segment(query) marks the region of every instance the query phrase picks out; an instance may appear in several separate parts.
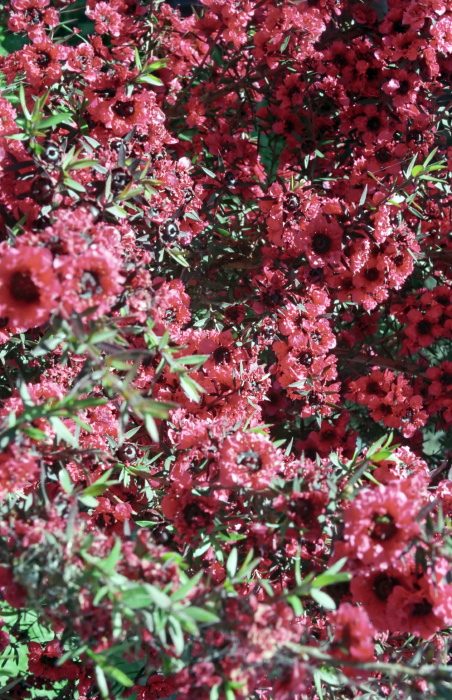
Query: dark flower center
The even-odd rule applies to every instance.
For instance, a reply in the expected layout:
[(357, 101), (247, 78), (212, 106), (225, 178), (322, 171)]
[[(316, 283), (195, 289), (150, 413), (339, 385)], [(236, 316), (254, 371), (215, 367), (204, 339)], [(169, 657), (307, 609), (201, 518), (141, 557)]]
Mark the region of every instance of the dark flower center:
[(309, 280), (315, 283), (319, 283), (323, 281), (324, 276), (324, 272), (323, 268), (317, 267), (313, 268), (311, 268), (308, 274)]
[(107, 88), (103, 89), (95, 90), (96, 94), (105, 99), (109, 99), (113, 98), (116, 94), (116, 89), (114, 88)]
[(381, 122), (379, 117), (375, 115), (371, 117), (370, 117), (367, 122), (367, 127), (369, 131), (376, 132), (380, 128)]
[(37, 58), (36, 63), (40, 68), (44, 68), (48, 66), (51, 62), (52, 58), (50, 54), (49, 53), (44, 51), (40, 51)]
[(305, 351), (301, 351), (297, 357), (298, 362), (303, 365), (309, 368), (312, 364), (313, 360), (312, 356), (309, 352)]
[(216, 364), (219, 365), (229, 363), (231, 359), (231, 355), (229, 349), (223, 346), (219, 346), (213, 353), (213, 358)]
[(431, 613), (433, 607), (431, 603), (427, 599), (423, 598), (421, 602), (414, 604), (412, 610), (411, 614), (417, 617), (426, 616)]
[(275, 305), (280, 305), (282, 301), (282, 296), (279, 291), (275, 289), (267, 290), (262, 294), (262, 300), (268, 307), (272, 307)]
[(376, 151), (375, 156), (378, 162), (382, 164), (387, 163), (392, 159), (391, 153), (387, 147), (383, 146)]
[(135, 111), (134, 101), (125, 101), (123, 102), (118, 102), (113, 106), (113, 110), (116, 115), (122, 118), (126, 118), (132, 116)]
[(58, 657), (50, 656), (43, 654), (40, 658), (39, 660), (42, 665), (46, 667), (52, 668), (55, 667), (58, 659)]
[(25, 17), (30, 24), (35, 26), (35, 25), (39, 24), (42, 18), (42, 13), (36, 8), (30, 8), (25, 12)]
[(164, 320), (169, 323), (172, 323), (176, 321), (177, 315), (176, 310), (172, 308), (170, 308), (165, 311), (164, 316)]
[(60, 152), (58, 147), (54, 144), (50, 142), (43, 143), (45, 150), (42, 156), (44, 160), (50, 163), (54, 163), (58, 161), (60, 157)]
[(325, 233), (317, 233), (313, 235), (312, 244), (312, 248), (315, 253), (320, 255), (325, 254), (329, 252), (332, 246), (332, 241), (330, 237)]
[(38, 302), (40, 298), (40, 293), (38, 288), (32, 279), (29, 271), (17, 271), (12, 274), (10, 282), (10, 292), (12, 296), (16, 301), (31, 304)]
[(112, 172), (112, 188), (113, 192), (117, 194), (123, 190), (126, 186), (130, 180), (130, 176), (125, 172), (120, 169), (117, 169)]
[(184, 507), (183, 512), (185, 521), (189, 524), (191, 524), (196, 520), (200, 519), (205, 520), (207, 515), (201, 508), (197, 503), (191, 503)]
[(251, 471), (259, 471), (263, 466), (261, 458), (258, 452), (252, 450), (248, 450), (244, 452), (237, 456), (237, 464), (242, 465)]
[(82, 275), (80, 279), (80, 285), (82, 289), (82, 293), (86, 298), (90, 298), (95, 295), (102, 293), (103, 289), (100, 283), (100, 278), (97, 272), (89, 270), (84, 270)]
[(304, 498), (292, 503), (291, 505), (291, 509), (303, 522), (307, 523), (312, 520), (315, 513), (314, 505), (310, 499)]
[(372, 539), (383, 542), (389, 540), (397, 533), (398, 529), (392, 516), (388, 514), (382, 515), (375, 514), (373, 518), (373, 526), (372, 524), (370, 535)]
[(377, 280), (378, 280), (380, 274), (378, 269), (376, 267), (372, 267), (372, 268), (367, 269), (364, 274), (365, 277), (368, 281), (373, 282)]
[(410, 84), (408, 80), (403, 80), (400, 84), (399, 88), (398, 89), (398, 93), (402, 95), (406, 95), (409, 92), (410, 88)]
[(414, 143), (419, 144), (423, 142), (423, 135), (421, 131), (416, 129), (415, 129), (408, 131), (407, 137), (407, 141), (409, 142), (413, 141)]
[(395, 586), (399, 584), (399, 581), (395, 578), (383, 573), (377, 575), (375, 579), (373, 584), (372, 589), (378, 599), (383, 602), (387, 601)]
[(300, 201), (298, 196), (294, 193), (291, 193), (285, 196), (284, 204), (285, 208), (289, 211), (294, 211), (298, 208)]
[(367, 393), (371, 395), (381, 395), (382, 391), (379, 385), (376, 381), (373, 380), (367, 383), (366, 389)]
[(173, 535), (163, 526), (158, 526), (152, 530), (151, 534), (153, 538), (156, 543), (162, 545), (166, 545), (170, 543), (173, 539)]
[(416, 330), (418, 331), (419, 335), (427, 335), (431, 332), (432, 325), (430, 321), (426, 319), (424, 319), (419, 322), (418, 322), (416, 326)]

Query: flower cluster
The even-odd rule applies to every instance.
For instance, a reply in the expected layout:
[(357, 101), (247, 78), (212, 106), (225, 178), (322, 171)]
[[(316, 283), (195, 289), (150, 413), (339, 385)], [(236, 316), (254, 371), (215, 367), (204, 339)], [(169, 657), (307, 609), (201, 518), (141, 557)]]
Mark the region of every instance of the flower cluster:
[(443, 0), (368, 2), (357, 0), (205, 0), (187, 17), (159, 0), (11, 0), (1, 6), (0, 107), (0, 462), (0, 680), (10, 698), (65, 697), (96, 700), (131, 697), (140, 700), (302, 700), (339, 697), (449, 697), (452, 688), (447, 671), (452, 620), (452, 481), (450, 477), (452, 408), (451, 143), (452, 7)]

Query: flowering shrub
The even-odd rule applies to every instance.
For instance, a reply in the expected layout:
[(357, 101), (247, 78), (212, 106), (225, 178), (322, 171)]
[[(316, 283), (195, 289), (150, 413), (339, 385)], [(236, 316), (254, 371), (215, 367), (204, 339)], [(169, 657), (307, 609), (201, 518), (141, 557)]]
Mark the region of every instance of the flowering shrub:
[(158, 0), (9, 0), (0, 11), (0, 357), (3, 369), (0, 381), (0, 677), (5, 698), (272, 700), (452, 697), (449, 650), (452, 621), (452, 353), (451, 192), (452, 140), (452, 6), (442, 0), (306, 0), (207, 0), (188, 17)]

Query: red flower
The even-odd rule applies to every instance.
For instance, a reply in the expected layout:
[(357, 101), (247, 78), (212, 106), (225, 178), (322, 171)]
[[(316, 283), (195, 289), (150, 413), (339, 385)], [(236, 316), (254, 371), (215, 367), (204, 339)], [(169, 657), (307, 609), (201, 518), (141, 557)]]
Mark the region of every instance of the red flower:
[(17, 114), (16, 110), (14, 109), (9, 101), (2, 97), (0, 97), (0, 136), (8, 135), (16, 133), (18, 130), (15, 120), (16, 120)]
[(332, 651), (333, 655), (339, 658), (361, 663), (373, 660), (374, 656), (374, 646), (373, 637), (375, 632), (364, 609), (354, 606), (349, 603), (342, 603), (336, 611), (330, 614), (329, 618), (334, 628), (334, 636), (332, 644)]
[(63, 256), (59, 262), (58, 273), (62, 282), (61, 291), (62, 303), (67, 310), (80, 313), (90, 308), (96, 307), (92, 318), (98, 317), (109, 310), (121, 288), (122, 278), (120, 274), (120, 262), (110, 251), (94, 245), (79, 256), (74, 256), (67, 259)]
[(62, 654), (59, 641), (56, 639), (46, 644), (44, 649), (40, 644), (33, 642), (29, 643), (28, 648), (29, 652), (28, 659), (28, 669), (33, 675), (51, 680), (76, 679), (79, 675), (79, 667), (74, 663), (67, 661), (58, 667), (55, 663)]
[(8, 22), (8, 28), (12, 31), (26, 31), (32, 40), (39, 40), (45, 37), (43, 30), (44, 25), (51, 27), (57, 26), (59, 19), (58, 12), (53, 8), (49, 6), (49, 0), (11, 0), (11, 6), (14, 12), (10, 16)]
[(380, 569), (387, 569), (392, 562), (399, 556), (411, 540), (419, 534), (419, 525), (414, 519), (420, 508), (419, 504), (410, 492), (406, 493), (409, 479), (403, 485), (398, 482), (385, 486), (362, 490), (354, 501), (348, 505), (344, 513), (344, 539), (347, 544), (350, 556), (364, 563)]
[(60, 44), (54, 44), (47, 38), (43, 38), (32, 45), (25, 46), (20, 55), (20, 62), (28, 80), (36, 89), (42, 86), (51, 86), (58, 82), (62, 74), (62, 67), (60, 62), (66, 58), (68, 52), (67, 48)]
[(266, 436), (258, 433), (252, 433), (236, 432), (235, 434), (225, 439), (220, 449), (219, 458), (220, 471), (218, 480), (220, 485), (224, 487), (239, 487), (259, 490), (267, 487), (282, 467), (281, 456)]
[[(0, 629), (0, 653), (1, 653), (9, 646), (10, 642), (10, 636), (7, 632)], [(4, 626), (6, 624), (5, 623), (1, 617), (0, 619), (0, 628)]]
[(94, 4), (94, 9), (87, 8), (86, 15), (95, 22), (95, 31), (101, 34), (109, 34), (114, 37), (121, 36), (123, 19), (117, 10), (108, 2), (101, 1)]
[(50, 314), (57, 307), (57, 300), (60, 293), (60, 285), (53, 269), (53, 262), (51, 253), (47, 250), (42, 248), (23, 246), (2, 249), (0, 260), (0, 315), (6, 319), (8, 327), (13, 333), (21, 332), (40, 325), (49, 319)]
[(3, 452), (0, 456), (0, 498), (4, 498), (8, 493), (15, 492), (24, 488), (36, 479), (39, 473), (37, 462), (31, 455), (26, 453), (17, 455), (13, 452)]
[(394, 565), (383, 571), (370, 571), (358, 572), (354, 575), (350, 584), (350, 588), (354, 602), (363, 605), (373, 625), (380, 631), (384, 632), (389, 630), (393, 632), (399, 630), (394, 625), (394, 618), (388, 614), (388, 601), (396, 586), (400, 586), (405, 581), (406, 577), (401, 567)]

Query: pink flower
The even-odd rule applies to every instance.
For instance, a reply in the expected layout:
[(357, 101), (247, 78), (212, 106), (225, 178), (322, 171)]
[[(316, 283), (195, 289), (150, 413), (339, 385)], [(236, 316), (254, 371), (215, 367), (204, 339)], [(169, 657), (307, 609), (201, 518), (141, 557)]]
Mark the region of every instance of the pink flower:
[(374, 657), (374, 646), (373, 637), (375, 632), (366, 612), (364, 609), (354, 606), (349, 603), (342, 603), (336, 611), (330, 614), (329, 618), (334, 628), (334, 637), (332, 645), (332, 651), (335, 656), (344, 659), (356, 662), (366, 662), (371, 661)]
[(409, 478), (403, 483), (396, 482), (385, 486), (362, 490), (357, 497), (346, 509), (344, 515), (344, 539), (348, 547), (349, 555), (363, 563), (379, 569), (387, 569), (392, 562), (401, 554), (412, 538), (416, 537), (419, 533), (419, 525), (414, 519), (420, 508), (419, 502), (409, 490)]
[(52, 255), (48, 250), (36, 247), (19, 246), (10, 248), (3, 248), (0, 259), (0, 315), (7, 320), (7, 326), (14, 333), (21, 332), (40, 325), (48, 320), (52, 311), (56, 308), (60, 290), (60, 285), (53, 269)]
[(62, 259), (58, 272), (62, 282), (61, 296), (64, 307), (69, 311), (80, 313), (93, 307), (93, 318), (99, 317), (110, 309), (122, 287), (123, 278), (120, 274), (120, 261), (108, 250), (94, 245), (77, 257), (68, 257), (66, 260)]
[(235, 434), (225, 439), (220, 449), (219, 458), (220, 471), (219, 476), (219, 484), (224, 487), (239, 487), (259, 490), (267, 487), (282, 467), (282, 460), (280, 455), (266, 436), (258, 433), (235, 432)]

